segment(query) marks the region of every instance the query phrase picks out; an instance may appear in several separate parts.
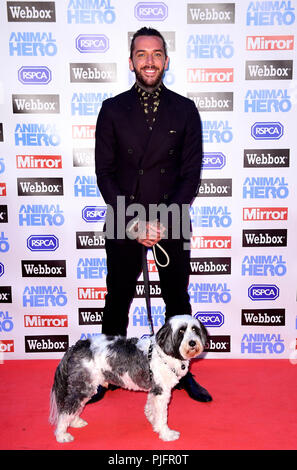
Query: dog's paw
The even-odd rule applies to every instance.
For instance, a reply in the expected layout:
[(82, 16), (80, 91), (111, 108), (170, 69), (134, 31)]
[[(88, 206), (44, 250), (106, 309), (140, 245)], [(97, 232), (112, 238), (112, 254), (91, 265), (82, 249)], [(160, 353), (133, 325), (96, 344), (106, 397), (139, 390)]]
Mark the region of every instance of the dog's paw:
[(180, 435), (181, 434), (177, 431), (172, 430), (168, 428), (167, 430), (163, 431), (162, 430), (159, 434), (160, 439), (164, 441), (173, 441), (179, 439)]
[(61, 433), (56, 435), (56, 438), (57, 442), (62, 443), (70, 442), (74, 440), (74, 438), (71, 434), (66, 432), (67, 433)]
[(88, 423), (86, 421), (79, 417), (77, 417), (71, 422), (70, 427), (76, 428), (80, 428), (86, 426)]

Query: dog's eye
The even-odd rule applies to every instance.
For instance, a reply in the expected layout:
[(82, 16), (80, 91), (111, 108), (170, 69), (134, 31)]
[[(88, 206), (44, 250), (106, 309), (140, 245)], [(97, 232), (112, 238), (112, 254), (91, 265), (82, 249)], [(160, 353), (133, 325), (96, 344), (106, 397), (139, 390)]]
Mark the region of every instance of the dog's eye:
[(193, 326), (192, 328), (192, 332), (193, 330), (197, 335), (199, 332), (199, 331), (197, 327)]
[(181, 328), (179, 331), (180, 334), (184, 335), (185, 331), (185, 330)]

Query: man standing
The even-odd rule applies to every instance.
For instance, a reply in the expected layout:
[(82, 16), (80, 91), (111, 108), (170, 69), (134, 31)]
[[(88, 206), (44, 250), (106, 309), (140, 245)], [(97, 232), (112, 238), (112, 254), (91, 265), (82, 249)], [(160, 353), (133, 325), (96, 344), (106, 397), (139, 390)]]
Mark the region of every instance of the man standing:
[[(187, 290), (190, 270), (189, 235), (182, 230), (179, 237), (173, 236), (174, 229), (183, 228), (185, 222), (189, 222), (188, 208), (198, 192), (202, 157), (201, 123), (198, 111), (192, 101), (167, 89), (161, 81), (169, 61), (164, 38), (156, 29), (143, 27), (133, 35), (128, 67), (135, 73), (136, 82), (130, 90), (104, 101), (97, 120), (95, 159), (98, 186), (107, 205), (107, 216), (106, 221), (107, 287), (102, 328), (102, 334), (126, 336), (129, 308), (135, 294), (136, 283), (142, 269), (142, 249), (159, 243), (169, 256), (169, 264), (165, 267), (158, 266), (161, 292), (166, 308), (165, 319), (178, 314), (191, 314), (191, 307)], [(212, 399), (208, 392), (195, 381), (189, 372), (180, 383), (180, 388), (184, 388), (197, 401), (208, 401)], [(181, 209), (171, 216), (166, 226), (162, 221), (150, 218), (150, 208), (154, 205)], [(128, 212), (136, 203), (145, 209), (145, 215), (141, 221)], [(102, 398), (106, 390), (101, 387), (92, 402)], [(136, 234), (133, 240), (130, 235), (132, 230)], [(176, 213), (180, 214), (180, 220), (176, 221)]]

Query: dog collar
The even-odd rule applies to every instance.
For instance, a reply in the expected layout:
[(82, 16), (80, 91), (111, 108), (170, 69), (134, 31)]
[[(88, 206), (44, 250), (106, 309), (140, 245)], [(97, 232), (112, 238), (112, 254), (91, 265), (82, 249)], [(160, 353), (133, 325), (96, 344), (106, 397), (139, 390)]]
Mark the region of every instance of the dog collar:
[[(177, 378), (180, 378), (183, 374), (182, 375), (180, 374), (178, 369), (176, 368), (171, 367), (162, 356), (159, 351), (157, 345), (156, 349), (157, 353), (164, 364), (175, 374)], [(181, 365), (180, 368), (183, 372), (186, 369), (188, 361), (181, 361)]]

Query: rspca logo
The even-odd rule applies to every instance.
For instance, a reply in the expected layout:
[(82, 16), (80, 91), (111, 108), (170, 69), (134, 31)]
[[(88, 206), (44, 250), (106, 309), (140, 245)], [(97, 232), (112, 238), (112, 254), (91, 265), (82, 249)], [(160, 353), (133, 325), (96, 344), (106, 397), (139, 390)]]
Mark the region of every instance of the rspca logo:
[(187, 5), (187, 24), (229, 24), (235, 22), (235, 3), (225, 3), (203, 4), (194, 4), (192, 3)]
[(243, 199), (286, 199), (289, 194), (288, 184), (284, 177), (247, 177), (244, 182), (243, 187)]
[(203, 153), (202, 164), (202, 169), (205, 170), (219, 170), (223, 168), (226, 164), (226, 157), (223, 153), (219, 152), (205, 152)]
[(100, 193), (97, 184), (96, 176), (92, 176), (77, 176), (75, 180), (74, 187), (74, 196), (77, 197), (100, 197)]
[(190, 206), (190, 214), (191, 222), (193, 227), (210, 227), (208, 228), (221, 227), (226, 228), (232, 226), (232, 220), (231, 213), (227, 206)]
[(59, 241), (57, 237), (53, 235), (31, 235), (27, 240), (27, 246), (30, 251), (56, 251), (59, 246)]
[(295, 9), (292, 5), (292, 1), (275, 0), (273, 1), (253, 1), (249, 3), (247, 10), (246, 18), (246, 22), (247, 26), (288, 26), (294, 24), (295, 20)]
[(284, 341), (280, 334), (274, 334), (258, 333), (256, 334), (247, 334), (243, 335), (241, 342), (241, 354), (260, 354), (271, 355), (275, 354), (277, 355), (282, 354), (285, 350), (285, 346)]
[(221, 327), (224, 323), (224, 315), (220, 312), (214, 311), (211, 311), (207, 312), (198, 312), (193, 316), (197, 319), (206, 327)]
[(15, 128), (14, 138), (16, 146), (32, 146), (51, 147), (55, 147), (61, 144), (61, 138), (54, 124), (46, 124), (26, 123), (24, 124), (17, 124)]
[(109, 48), (109, 40), (106, 35), (102, 34), (80, 34), (76, 39), (76, 49), (81, 53), (102, 53), (106, 52)]
[(228, 120), (222, 121), (224, 120), (218, 121), (202, 121), (202, 137), (204, 143), (219, 143), (217, 144), (226, 143), (230, 143), (233, 139), (233, 131), (231, 126)]
[(230, 36), (230, 35), (217, 34), (213, 35), (207, 34), (202, 34), (200, 35), (191, 35), (188, 37), (186, 51), (186, 57), (190, 59), (229, 59), (233, 57), (234, 53), (234, 43)]
[(56, 40), (53, 36), (51, 32), (12, 32), (9, 39), (9, 56), (36, 56), (42, 57), (46, 56), (51, 57), (55, 56), (57, 53), (57, 49)]
[(194, 283), (190, 282), (188, 288), (188, 292), (191, 300), (195, 303), (221, 303), (225, 304), (231, 302), (231, 290), (228, 288), (227, 283)]
[(245, 97), (244, 106), (244, 112), (270, 112), (288, 112), (291, 110), (292, 104), (290, 97), (288, 94), (288, 90), (284, 89), (272, 90), (263, 89), (261, 90), (248, 90)]
[(249, 287), (248, 292), (248, 296), (252, 301), (256, 301), (275, 300), (279, 297), (279, 289), (276, 285), (272, 284), (254, 284)]
[(251, 128), (251, 133), (252, 137), (256, 140), (278, 140), (283, 136), (284, 132), (284, 128), (282, 124), (278, 122), (255, 122)]
[(271, 256), (272, 255), (265, 256), (262, 255), (258, 256), (245, 256), (242, 262), (242, 266), (241, 273), (242, 276), (279, 276), (281, 277), (285, 275), (287, 271), (286, 262), (283, 258), (282, 255), (278, 256), (277, 255)]
[(14, 2), (7, 1), (7, 10), (8, 22), (56, 22), (55, 9), (55, 2), (50, 2), (46, 1), (40, 2), (31, 2), (18, 1), (20, 2), (12, 1)]
[(22, 66), (18, 71), (18, 79), (22, 84), (27, 85), (45, 85), (51, 82), (52, 78), (52, 74), (49, 68), (45, 66)]
[(163, 21), (167, 18), (168, 14), (168, 9), (167, 5), (163, 2), (140, 2), (135, 5), (134, 12), (135, 17), (140, 21)]
[(91, 223), (104, 222), (106, 214), (106, 207), (104, 206), (87, 206), (83, 208), (82, 213), (82, 217), (86, 222)]
[(35, 286), (25, 286), (23, 293), (22, 299), (22, 303), (23, 307), (34, 307), (38, 308), (43, 307), (63, 307), (67, 304), (68, 300), (66, 291), (64, 290), (63, 286), (53, 285), (39, 285)]
[(39, 205), (21, 205), (19, 212), (19, 226), (60, 226), (64, 224), (65, 219), (64, 215), (64, 211), (60, 207), (60, 205)]
[(67, 20), (68, 24), (110, 24), (114, 23), (116, 19), (115, 8), (112, 4), (112, 0), (69, 0), (67, 11)]
[(77, 264), (77, 279), (103, 279), (107, 276), (107, 271), (106, 258), (80, 258)]
[(76, 115), (83, 116), (97, 116), (101, 108), (103, 101), (113, 96), (113, 93), (109, 93), (105, 92), (106, 93), (74, 93), (72, 97), (71, 104), (71, 113), (74, 117)]

